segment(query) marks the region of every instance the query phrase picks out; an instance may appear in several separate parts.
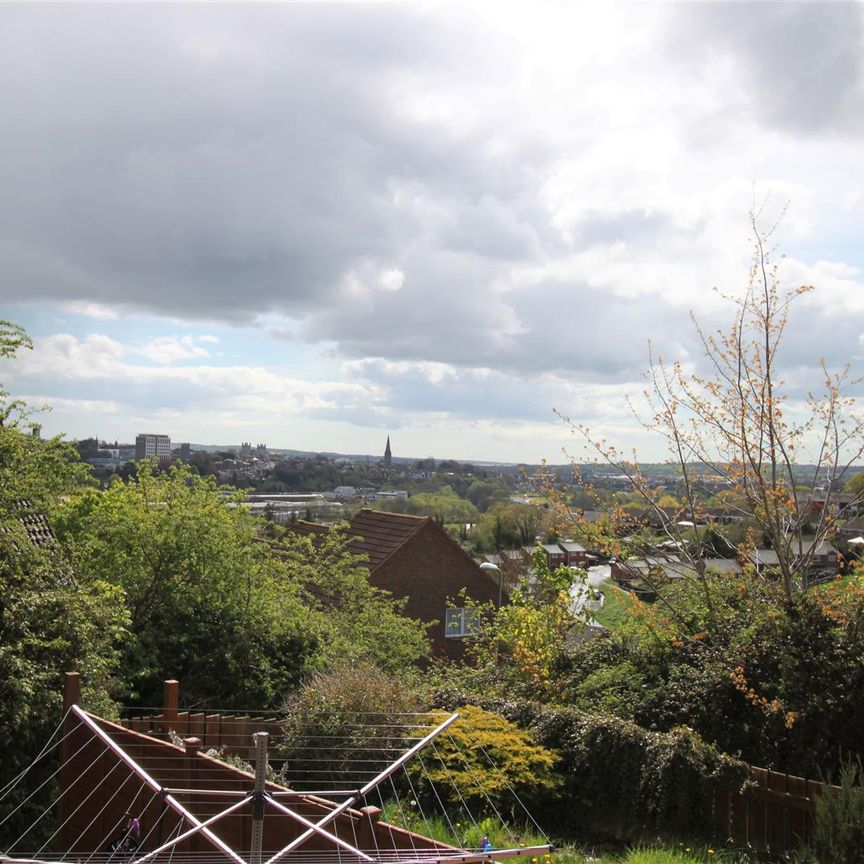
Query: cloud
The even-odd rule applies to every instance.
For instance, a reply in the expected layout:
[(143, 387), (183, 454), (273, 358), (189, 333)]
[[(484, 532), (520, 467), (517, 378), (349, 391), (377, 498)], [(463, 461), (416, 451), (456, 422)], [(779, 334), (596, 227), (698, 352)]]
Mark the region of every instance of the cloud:
[(213, 354), (202, 346), (208, 344), (215, 344), (219, 341), (217, 337), (205, 334), (200, 336), (167, 336), (156, 338), (145, 344), (130, 348), (130, 353), (145, 357), (160, 365), (169, 365), (177, 361), (194, 359), (211, 358)]
[[(397, 423), (418, 433), (424, 419), (537, 424), (553, 404), (617, 424), (625, 389), (638, 391), (649, 337), (664, 355), (704, 363), (688, 314), (692, 309), (709, 330), (727, 317), (713, 286), (735, 292), (747, 282), (747, 207), (771, 191), (770, 219), (788, 198), (793, 202), (778, 236), (789, 245), (788, 284), (818, 284), (789, 325), (787, 362), (796, 377), (822, 353), (834, 364), (860, 354), (861, 258), (858, 226), (864, 218), (864, 195), (852, 179), (864, 171), (860, 144), (864, 7), (854, 4), (771, 3), (506, 7), (348, 4), (335, 16), (327, 5), (219, 6), (7, 6), (0, 9), (0, 97), (5, 121), (0, 146), (0, 290), (4, 303), (19, 309), (38, 303), (106, 324), (101, 338), (65, 323), (27, 369), (32, 385), (52, 372), (79, 398), (93, 400), (92, 382), (121, 382), (136, 410), (212, 409), (237, 418), (237, 406), (284, 418), (289, 408), (334, 422)], [(183, 333), (191, 321), (212, 332), (253, 333), (237, 360), (237, 341)], [(129, 330), (142, 312), (164, 323), (164, 333), (133, 338)]]
[(701, 69), (712, 64), (728, 64), (740, 84), (736, 90), (766, 126), (787, 129), (801, 135), (828, 134), (839, 131), (860, 136), (864, 130), (864, 9), (860, 4), (804, 2), (733, 4), (711, 2), (682, 5), (672, 17), (667, 40), (672, 54)]
[(120, 315), (119, 311), (106, 305), (84, 301), (71, 301), (60, 304), (60, 309), (69, 313), (97, 320), (116, 320)]

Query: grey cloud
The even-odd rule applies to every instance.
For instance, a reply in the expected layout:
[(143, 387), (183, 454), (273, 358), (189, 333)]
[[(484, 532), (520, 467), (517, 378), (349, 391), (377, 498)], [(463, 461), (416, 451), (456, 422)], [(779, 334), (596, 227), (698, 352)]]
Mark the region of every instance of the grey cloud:
[(669, 57), (686, 59), (688, 63), (702, 68), (729, 58), (742, 70), (749, 91), (741, 96), (753, 105), (757, 118), (768, 125), (807, 134), (835, 131), (864, 132), (864, 7), (859, 3), (784, 2), (678, 4), (671, 8), (667, 38)]
[(686, 308), (669, 306), (656, 298), (625, 298), (581, 283), (547, 282), (501, 294), (487, 288), (493, 275), (485, 265), (468, 258), (454, 256), (446, 262), (422, 259), (403, 263), (406, 284), (398, 294), (379, 294), (366, 310), (339, 306), (310, 318), (303, 335), (312, 342), (326, 337), (335, 341), (342, 356), (361, 358), (384, 355), (393, 359), (439, 361), (467, 367), (488, 367), (513, 374), (551, 371), (578, 375), (581, 381), (637, 381), (648, 360), (648, 337), (662, 333), (665, 341), (697, 348)]
[[(444, 210), (452, 196), (475, 201), (517, 194), (523, 169), (482, 157), (483, 131), (456, 132), (410, 116), (411, 105), (399, 105), (393, 84), (413, 74), (445, 90), (470, 67), (476, 77), (491, 61), (482, 50), (459, 51), (471, 34), (458, 17), (431, 20), (424, 11), (407, 7), (181, 7), (60, 7), (4, 8), (0, 51), (0, 103), (7, 107), (8, 128), (0, 147), (0, 180), (5, 191), (0, 223), (6, 253), (0, 271), (3, 295), (11, 300), (39, 297), (133, 303), (140, 308), (179, 316), (241, 320), (271, 308), (298, 315), (332, 300), (341, 275), (357, 258), (392, 258), (405, 239), (424, 235), (426, 215), (394, 206), (393, 192), (411, 183)], [(474, 220), (466, 209), (470, 230), (457, 230), (484, 255), (511, 247), (514, 233), (531, 234), (501, 217), (488, 236), (509, 232), (505, 240), (486, 243), (481, 214)]]

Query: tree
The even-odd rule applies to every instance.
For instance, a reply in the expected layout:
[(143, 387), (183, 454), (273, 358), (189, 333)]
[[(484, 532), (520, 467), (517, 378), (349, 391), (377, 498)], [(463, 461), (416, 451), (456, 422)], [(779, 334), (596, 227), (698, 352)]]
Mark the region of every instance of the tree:
[(325, 668), (336, 662), (371, 662), (387, 672), (404, 672), (430, 652), (426, 624), (404, 616), (404, 600), (393, 600), (389, 593), (370, 584), (365, 558), (352, 553), (351, 538), (337, 527), (316, 540), (288, 532), (278, 545), (278, 553), (284, 564), (282, 579), (300, 589), (309, 624), (318, 635), (320, 648), (313, 667)]
[[(63, 672), (74, 670), (82, 671), (89, 706), (110, 714), (110, 674), (117, 660), (117, 646), (124, 634), (125, 616), (120, 591), (104, 580), (93, 579), (71, 567), (52, 536), (48, 519), (60, 498), (74, 493), (87, 476), (86, 469), (78, 463), (74, 449), (55, 438), (44, 440), (32, 435), (25, 404), (9, 399), (7, 391), (0, 384), (0, 752), (0, 788), (33, 759), (61, 719)], [(33, 347), (22, 327), (0, 321), (0, 357), (12, 359), (18, 350)], [(1, 830), (12, 833), (48, 803), (38, 792)], [(36, 769), (34, 788), (50, 780), (48, 762)]]
[[(707, 333), (691, 315), (710, 367), (709, 373), (692, 372), (679, 362), (668, 363), (651, 351), (644, 425), (664, 438), (683, 481), (682, 514), (671, 520), (661, 509), (659, 499), (635, 460), (625, 459), (618, 450), (594, 439), (588, 429), (565, 417), (574, 430), (584, 435), (593, 451), (629, 477), (635, 490), (662, 522), (664, 534), (691, 558), (697, 579), (704, 583), (706, 576), (700, 488), (702, 475), (723, 479), (741, 504), (741, 510), (778, 556), (777, 572), (787, 604), (809, 584), (808, 572), (815, 547), (804, 534), (812, 518), (795, 479), (802, 463), (812, 464), (811, 488), (823, 481), (829, 490), (838, 491), (846, 473), (864, 451), (864, 424), (854, 412), (849, 366), (834, 372), (821, 360), (822, 390), (808, 395), (803, 414), (791, 403), (780, 373), (782, 339), (792, 303), (813, 288), (807, 285), (783, 292), (771, 243), (772, 232), (759, 227), (759, 213), (751, 213), (753, 257), (747, 285), (742, 296), (728, 298), (735, 314), (728, 330)], [(833, 530), (835, 518), (826, 506), (812, 527), (817, 543)], [(685, 544), (681, 523), (696, 523), (695, 542)], [(704, 590), (705, 601), (710, 604), (710, 592)]]
[(276, 545), (257, 539), (254, 522), (239, 498), (223, 495), (212, 478), (197, 476), (185, 465), (161, 473), (145, 461), (130, 482), (99, 491), (91, 489), (68, 499), (58, 520), (58, 532), (79, 568), (93, 577), (121, 585), (130, 617), (131, 638), (125, 646), (122, 668), (129, 695), (145, 704), (156, 704), (165, 677), (179, 678), (187, 701), (209, 700), (223, 707), (272, 707), (302, 678), (337, 655), (349, 657), (367, 656), (394, 667), (424, 655), (427, 645), (422, 626), (400, 615), (398, 604), (368, 584), (368, 573), (362, 561), (347, 550), (345, 538), (335, 535), (318, 545), (292, 535)]
[(164, 678), (179, 677), (188, 700), (215, 699), (222, 705), (272, 705), (301, 674), (318, 641), (305, 625), (303, 609), (296, 586), (278, 584), (279, 565), (268, 560), (267, 548), (255, 542), (251, 519), (237, 503), (221, 496), (213, 480), (193, 474), (186, 465), (160, 473), (153, 464), (143, 462), (127, 484), (116, 484), (103, 491), (91, 489), (69, 498), (57, 519), (58, 534), (82, 573), (122, 586), (130, 620), (131, 637), (124, 647), (122, 670), (129, 697), (156, 705)]
[(534, 687), (536, 695), (546, 695), (554, 689), (553, 671), (572, 631), (580, 630), (591, 617), (584, 604), (589, 592), (586, 573), (563, 566), (550, 570), (544, 550), (539, 546), (534, 550), (532, 570), (510, 594), (508, 603), (496, 609), (488, 605), (479, 607), (476, 613), (480, 631), (470, 650), (476, 663), (481, 666), (506, 666), (514, 681)]
[(847, 481), (845, 485), (845, 491), (849, 492), (857, 496), (861, 496), (864, 491), (864, 471), (859, 471), (852, 475)]

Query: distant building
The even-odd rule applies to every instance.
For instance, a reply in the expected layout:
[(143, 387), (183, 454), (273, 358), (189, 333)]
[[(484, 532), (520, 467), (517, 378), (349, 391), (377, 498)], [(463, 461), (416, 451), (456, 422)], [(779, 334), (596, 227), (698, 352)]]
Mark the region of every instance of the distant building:
[(140, 434), (136, 436), (135, 449), (135, 456), (136, 460), (156, 457), (161, 464), (166, 464), (170, 462), (172, 457), (171, 442), (170, 436), (159, 434)]
[(392, 464), (392, 456), (389, 435), (388, 435), (385, 448), (383, 463), (386, 468), (390, 468)]
[(191, 446), (189, 442), (185, 442), (180, 444), (179, 453), (179, 458), (184, 462), (188, 464), (191, 458)]

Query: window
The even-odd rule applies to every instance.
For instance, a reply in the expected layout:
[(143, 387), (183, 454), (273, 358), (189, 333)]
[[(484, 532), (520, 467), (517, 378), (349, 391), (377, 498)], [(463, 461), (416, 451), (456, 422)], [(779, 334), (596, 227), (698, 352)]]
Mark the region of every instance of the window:
[(466, 608), (447, 608), (445, 615), (445, 636), (449, 638), (459, 638), (477, 634), (479, 627), (479, 621), (476, 609)]

